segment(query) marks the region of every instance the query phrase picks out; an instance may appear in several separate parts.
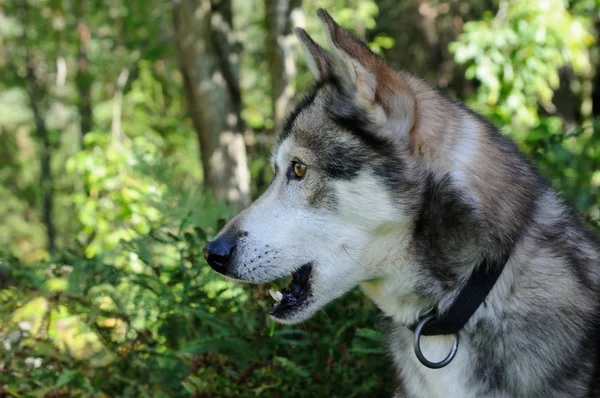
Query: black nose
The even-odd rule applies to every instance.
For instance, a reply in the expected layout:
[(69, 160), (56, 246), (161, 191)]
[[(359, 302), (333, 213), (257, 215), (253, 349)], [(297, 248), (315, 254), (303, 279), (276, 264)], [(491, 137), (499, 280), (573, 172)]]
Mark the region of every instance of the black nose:
[(204, 247), (203, 252), (204, 257), (211, 267), (216, 271), (220, 273), (225, 274), (227, 270), (235, 244), (235, 238), (225, 235), (210, 242)]

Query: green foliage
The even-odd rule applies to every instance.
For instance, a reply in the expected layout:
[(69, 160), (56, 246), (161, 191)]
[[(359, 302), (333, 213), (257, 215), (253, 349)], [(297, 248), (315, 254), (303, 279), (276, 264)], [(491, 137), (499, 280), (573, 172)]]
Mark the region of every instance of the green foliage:
[(458, 40), (450, 46), (458, 63), (467, 64), (466, 75), (468, 79), (477, 79), (481, 86), (471, 104), (484, 114), (493, 116), (498, 123), (512, 125), (516, 134), (536, 126), (539, 122), (538, 103), (548, 110), (555, 109), (552, 100), (554, 91), (559, 87), (559, 69), (570, 64), (577, 74), (588, 76), (592, 73), (588, 49), (595, 41), (588, 28), (591, 21), (587, 18), (576, 16), (570, 13), (564, 0), (541, 1), (518, 0), (501, 2), (500, 10), (494, 17), (489, 12), (484, 20), (468, 22)]
[(521, 144), (538, 167), (539, 171), (556, 187), (563, 193), (565, 197), (593, 227), (600, 232), (600, 121), (596, 119), (564, 132), (564, 125), (558, 117), (547, 117), (541, 119), (539, 125), (530, 131)]
[(140, 172), (138, 163), (142, 161), (151, 164), (156, 161), (158, 147), (141, 136), (134, 139), (116, 139), (103, 133), (88, 133), (85, 138), (87, 149), (76, 154), (67, 164), (67, 171), (71, 173), (73, 180), (82, 182), (86, 190), (73, 194), (73, 202), (78, 210), (77, 217), (82, 226), (82, 231), (78, 238), (85, 244), (87, 257), (94, 257), (109, 249), (113, 249), (122, 241), (129, 241), (139, 235), (147, 234), (160, 218), (161, 214), (154, 204), (160, 201), (165, 187), (151, 177)]
[[(384, 359), (380, 333), (371, 329), (379, 317), (357, 292), (329, 307), (308, 324), (295, 328), (276, 325), (268, 318), (270, 299), (265, 287), (246, 288), (221, 279), (200, 260), (199, 251), (207, 235), (200, 226), (184, 222), (179, 228), (167, 227), (154, 230), (149, 236), (129, 242), (127, 247), (139, 255), (144, 266), (135, 270), (106, 262), (103, 257), (86, 259), (69, 252), (36, 266), (25, 266), (14, 259), (6, 263), (16, 278), (18, 287), (0, 291), (2, 297), (0, 335), (6, 343), (0, 348), (3, 365), (0, 380), (5, 392), (28, 396), (68, 391), (74, 396), (185, 396), (192, 393), (198, 396), (312, 396), (325, 394), (335, 396), (368, 396), (390, 392), (389, 363)], [(176, 261), (165, 267), (159, 247), (177, 247)]]
[[(593, 72), (591, 47), (595, 42), (591, 29), (592, 20), (590, 10), (598, 5), (590, 1), (576, 2), (571, 10), (566, 0), (528, 1), (503, 1), (496, 15), (488, 13), (482, 21), (473, 21), (465, 24), (465, 31), (449, 48), (454, 52), (456, 61), (467, 66), (466, 75), (468, 79), (476, 79), (479, 85), (469, 104), (505, 129), (534, 160), (543, 174), (593, 223), (599, 226), (598, 171), (600, 164), (600, 146), (598, 122), (591, 118), (591, 102), (590, 91), (585, 89)], [(579, 109), (576, 113), (581, 122), (577, 125), (566, 123), (559, 115), (560, 111), (553, 102), (554, 94), (561, 84), (559, 70), (573, 69), (575, 78), (571, 83), (575, 95), (566, 101), (577, 101)], [(573, 115), (564, 115), (570, 119)]]

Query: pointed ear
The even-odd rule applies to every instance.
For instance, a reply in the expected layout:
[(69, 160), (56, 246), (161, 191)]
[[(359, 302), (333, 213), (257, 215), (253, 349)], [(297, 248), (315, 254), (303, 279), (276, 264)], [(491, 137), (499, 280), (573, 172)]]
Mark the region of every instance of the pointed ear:
[(322, 8), (316, 12), (326, 29), (330, 43), (333, 74), (337, 77), (345, 91), (354, 96), (355, 104), (372, 115), (372, 120), (382, 125), (394, 122), (395, 130), (402, 130), (403, 135), (407, 135), (414, 124), (415, 101), (414, 95), (400, 75), (369, 49), (367, 45), (353, 36), (337, 24), (329, 14)]
[(295, 32), (301, 43), (306, 61), (310, 69), (317, 80), (330, 76), (332, 69), (332, 64), (331, 55), (313, 40), (303, 28), (296, 28)]

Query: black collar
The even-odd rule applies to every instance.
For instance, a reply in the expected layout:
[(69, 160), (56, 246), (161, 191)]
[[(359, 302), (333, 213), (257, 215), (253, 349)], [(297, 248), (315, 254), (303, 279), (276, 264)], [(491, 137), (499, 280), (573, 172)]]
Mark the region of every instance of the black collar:
[[(449, 364), (457, 353), (459, 341), (459, 332), (465, 325), (489, 294), (505, 267), (508, 257), (499, 262), (485, 260), (475, 268), (464, 287), (458, 294), (454, 301), (444, 313), (439, 314), (435, 310), (420, 319), (417, 323), (410, 325), (409, 329), (415, 332), (414, 343), (414, 351), (418, 359), (424, 366), (434, 369), (442, 368)], [(447, 357), (439, 362), (430, 362), (422, 353), (420, 343), (421, 336), (431, 336), (434, 335), (454, 335), (453, 347)]]
[[(422, 318), (434, 316), (421, 330), (421, 335), (427, 336), (436, 335), (447, 335), (454, 334), (461, 330), (479, 307), (484, 301), (500, 276), (505, 266), (507, 259), (500, 262), (491, 262), (486, 260), (477, 266), (468, 280), (463, 289), (459, 292), (454, 301), (446, 311), (441, 314), (437, 314), (435, 310)], [(420, 321), (408, 327), (414, 332)]]

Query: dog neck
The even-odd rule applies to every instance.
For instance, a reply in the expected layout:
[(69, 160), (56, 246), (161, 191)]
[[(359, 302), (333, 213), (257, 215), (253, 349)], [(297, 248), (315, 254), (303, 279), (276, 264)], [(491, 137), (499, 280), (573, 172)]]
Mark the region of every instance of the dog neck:
[[(419, 237), (415, 230), (419, 228), (418, 221), (415, 221), (412, 228), (399, 235), (387, 236), (386, 239), (378, 238), (378, 251), (386, 253), (377, 267), (379, 277), (361, 283), (360, 288), (386, 315), (398, 323), (407, 326), (413, 325), (425, 316), (432, 314), (446, 314), (459, 301), (465, 302), (464, 295), (473, 290), (469, 284), (488, 284), (489, 288), (483, 293), (479, 292), (474, 299), (478, 304), (471, 311), (465, 322), (471, 317), (485, 299), (505, 268), (510, 252), (501, 255), (495, 250), (485, 251), (482, 247), (477, 245), (476, 232), (472, 232), (470, 240), (463, 234), (463, 246), (467, 254), (462, 262), (458, 258), (460, 251), (453, 251), (449, 253), (438, 253), (424, 258), (419, 249), (424, 243), (416, 241)], [(453, 258), (455, 261), (447, 262), (447, 258)], [(494, 271), (490, 273), (483, 272), (490, 269)]]

